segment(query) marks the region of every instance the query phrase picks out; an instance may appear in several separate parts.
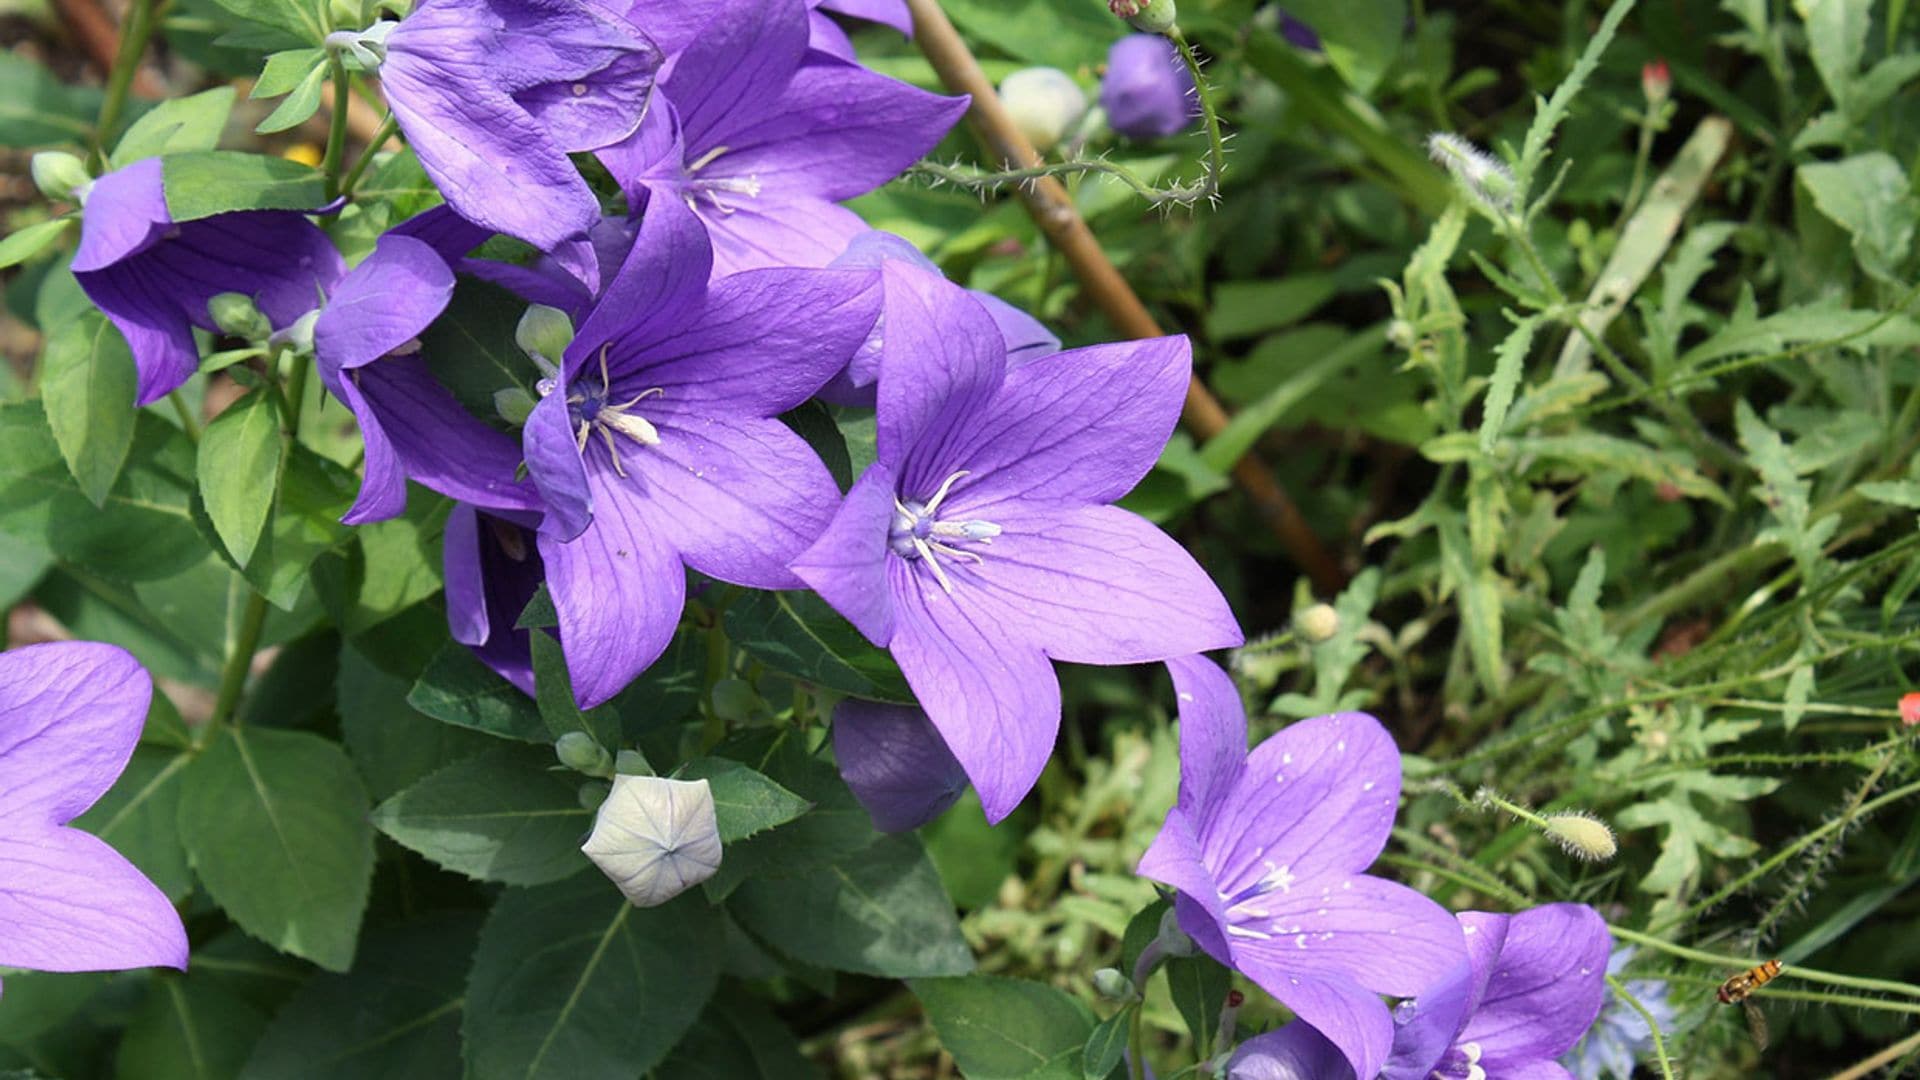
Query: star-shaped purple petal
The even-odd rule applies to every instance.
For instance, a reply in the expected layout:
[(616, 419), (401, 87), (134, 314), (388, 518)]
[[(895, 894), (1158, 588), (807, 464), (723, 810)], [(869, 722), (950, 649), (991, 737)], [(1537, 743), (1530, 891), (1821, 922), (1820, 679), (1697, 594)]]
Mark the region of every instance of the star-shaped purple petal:
[(1369, 715), (1348, 712), (1300, 721), (1246, 752), (1244, 710), (1228, 675), (1203, 657), (1170, 661), (1180, 702), (1182, 785), (1179, 801), (1139, 867), (1139, 873), (1176, 887), (1179, 925), (1218, 961), (1244, 973), (1337, 1047), (1356, 1075), (1372, 1077), (1385, 1065), (1394, 1042), (1394, 1024), (1380, 994), (1404, 997), (1423, 992), (1464, 964), (1464, 936), (1451, 915), (1413, 889), (1364, 873), (1384, 848), (1399, 800), (1400, 756), (1385, 728)]
[(1183, 337), (1067, 351), (1008, 370), (1004, 338), (985, 308), (965, 290), (923, 270), (889, 259), (881, 268), (887, 350), (878, 379), (877, 460), (855, 484), (826, 532), (794, 565), (795, 572), (875, 643), (890, 648), (924, 708), (980, 793), (990, 821), (1003, 819), (1032, 787), (1051, 752), (1062, 709), (1051, 660), (1111, 665), (1146, 662), (1239, 643), (1241, 634), (1218, 589), (1185, 551), (1143, 519), (1111, 506), (1149, 470), (1177, 420), (1188, 379), (1189, 349)]
[(146, 966), (186, 967), (189, 948), (182, 923), (169, 901), (141, 872), (99, 838), (66, 825), (100, 798), (120, 775), (140, 737), (152, 691), (151, 679), (129, 654), (114, 646), (88, 642), (58, 642), (24, 647), (0, 654), (0, 966), (52, 971), (118, 970)]

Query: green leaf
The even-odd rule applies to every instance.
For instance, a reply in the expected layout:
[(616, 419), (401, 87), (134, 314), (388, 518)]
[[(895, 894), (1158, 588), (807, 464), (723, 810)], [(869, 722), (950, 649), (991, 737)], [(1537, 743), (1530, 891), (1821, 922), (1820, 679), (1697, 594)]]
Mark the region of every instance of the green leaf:
[(703, 1010), (718, 981), (723, 924), (696, 891), (652, 910), (635, 908), (599, 874), (581, 874), (554, 885), (504, 891), (483, 927), (468, 984), (463, 1034), (468, 1077), (544, 1080), (632, 1080), (661, 1061)]
[(133, 1080), (207, 1080), (234, 1076), (243, 1065), (268, 1021), (261, 1006), (199, 977), (168, 974), (153, 980), (143, 1001), (130, 1020), (119, 1045), (115, 1075)]
[(755, 591), (747, 593), (727, 608), (724, 618), (727, 636), (757, 658), (776, 669), (821, 686), (870, 699), (909, 704), (915, 700), (890, 655), (872, 645), (856, 630), (813, 593)]
[(1211, 1055), (1221, 1013), (1231, 986), (1231, 976), (1227, 969), (1210, 957), (1200, 955), (1191, 957), (1173, 957), (1166, 962), (1165, 968), (1170, 994), (1203, 1058)]
[(421, 335), (422, 356), (435, 376), (469, 412), (488, 421), (498, 418), (493, 396), (499, 390), (517, 387), (533, 394), (541, 373), (515, 343), (515, 330), (527, 303), (500, 287), (472, 279), (459, 281), (446, 311)]
[(1483, 417), (1479, 435), (1479, 447), (1483, 453), (1490, 453), (1504, 428), (1507, 414), (1524, 373), (1525, 361), (1542, 316), (1534, 315), (1519, 319), (1496, 352), (1494, 369), (1483, 407)]
[(248, 565), (258, 545), (275, 500), (284, 445), (281, 435), (281, 415), (271, 396), (264, 389), (252, 391), (220, 413), (206, 426), (199, 444), (196, 469), (201, 496), (214, 529), (225, 548), (239, 566)]
[(960, 978), (918, 979), (908, 984), (924, 1007), (943, 1045), (968, 1080), (1020, 1080), (1041, 1076), (1081, 1076), (1081, 1054), (1095, 1027), (1093, 1015), (1081, 1001), (1051, 986), (1026, 980), (984, 975)]
[(1378, 354), (1386, 338), (1386, 326), (1382, 324), (1350, 336), (1339, 346), (1301, 365), (1257, 400), (1236, 414), (1225, 428), (1206, 442), (1200, 453), (1205, 464), (1220, 473), (1227, 473), (1284, 414), (1315, 391), (1353, 366)]
[(91, 139), (94, 119), (98, 114), (101, 96), (97, 89), (67, 86), (34, 61), (15, 51), (0, 53), (0, 146), (22, 149), (63, 144), (85, 144)]
[(825, 867), (789, 879), (753, 878), (738, 886), (728, 905), (738, 920), (762, 939), (803, 962), (828, 968), (896, 978), (964, 974), (973, 968), (973, 959), (936, 870), (913, 834), (890, 835)]
[(71, 216), (62, 216), (30, 225), (12, 232), (0, 241), (0, 269), (10, 268), (27, 261), (57, 241), (78, 219)]
[(508, 739), (550, 744), (553, 738), (533, 701), (522, 691), (492, 671), (465, 646), (450, 642), (440, 650), (407, 695), (408, 703), (421, 712), (443, 722)]
[(271, 134), (287, 130), (305, 122), (316, 113), (321, 102), (323, 84), (328, 70), (324, 65), (315, 65), (272, 112), (255, 127), (256, 134)]
[(324, 10), (323, 0), (214, 0), (221, 8), (249, 22), (284, 31), (297, 40), (317, 45), (323, 41), (329, 25)]
[(746, 995), (729, 995), (729, 1000), (710, 1006), (653, 1075), (674, 1080), (821, 1080), (821, 1068), (803, 1056), (794, 1037), (766, 1007)]
[(593, 825), (593, 815), (580, 805), (576, 774), (555, 770), (552, 751), (502, 743), (440, 769), (381, 804), (374, 812), (373, 823), (389, 837), (438, 865), (473, 878), (517, 885), (541, 885), (573, 875), (588, 864), (579, 846)]
[(243, 571), (249, 583), (280, 609), (292, 611), (308, 583), (308, 569), (320, 555), (343, 542), (351, 530), (339, 521), (353, 503), (359, 480), (335, 462), (322, 458), (305, 446), (296, 444), (281, 476), (278, 500), (267, 531)]
[(404, 1077), (408, 1080), (457, 1080), (461, 1076), (460, 1023), (467, 970), (479, 933), (480, 916), (461, 911), (368, 933), (363, 957), (350, 974), (316, 976), (283, 1005), (239, 1074), (242, 1080), (358, 1080), (371, 1077)]
[(1122, 1063), (1129, 1033), (1129, 1026), (1138, 1005), (1129, 1003), (1113, 1015), (1096, 1025), (1085, 1046), (1082, 1073), (1084, 1080), (1104, 1080)]
[(1336, 71), (1362, 95), (1370, 95), (1397, 56), (1407, 19), (1404, 0), (1296, 0), (1286, 6), (1286, 12), (1312, 28), (1321, 40), (1325, 55)]
[(882, 838), (833, 765), (808, 753), (800, 738), (780, 738), (764, 731), (755, 736), (738, 738), (716, 748), (716, 754), (749, 762), (775, 782), (813, 804), (812, 808), (790, 823), (728, 845), (719, 872), (704, 885), (709, 895), (717, 899), (727, 896), (744, 881), (758, 877), (790, 876), (824, 868), (867, 847)]
[(1502, 651), (1504, 611), (1499, 588), (1499, 579), (1491, 567), (1474, 567), (1464, 532), (1457, 520), (1448, 520), (1440, 528), (1442, 578), (1454, 592), (1474, 669), (1483, 687), (1490, 693), (1497, 694), (1503, 690), (1510, 674)]
[(164, 749), (144, 744), (137, 747), (113, 788), (73, 824), (97, 835), (133, 863), (171, 899), (181, 900), (193, 890), (186, 849), (179, 831), (178, 808), (192, 756), (177, 749)]
[(1796, 0), (1796, 6), (1806, 23), (1808, 51), (1816, 69), (1831, 95), (1843, 112), (1852, 112), (1851, 102), (1856, 76), (1866, 48), (1868, 32), (1873, 20), (1872, 0)]
[(555, 739), (571, 731), (584, 731), (590, 734), (603, 746), (616, 747), (622, 742), (621, 722), (613, 707), (605, 703), (590, 710), (581, 710), (577, 705), (569, 673), (558, 639), (546, 632), (537, 630), (530, 633), (537, 706), (551, 737)]
[(1015, 59), (1070, 71), (1102, 62), (1111, 43), (1129, 29), (1096, 4), (1059, 3), (1054, 0), (948, 0), (942, 5), (951, 18), (974, 40), (988, 42)]
[(356, 648), (348, 647), (341, 650), (335, 695), (344, 743), (375, 800), (383, 800), (447, 764), (501, 744), (497, 740), (438, 721), (415, 710), (405, 701), (411, 683), (379, 668)]
[(1833, 161), (1799, 165), (1796, 177), (1807, 190), (1819, 212), (1850, 235), (1857, 260), (1868, 273), (1883, 280), (1900, 281), (1899, 272), (1910, 249), (1920, 214), (1920, 202), (1913, 194), (1905, 169), (1894, 157), (1880, 150)]
[(222, 86), (186, 97), (167, 100), (144, 113), (126, 130), (113, 151), (108, 165), (115, 170), (148, 158), (215, 149), (236, 100), (232, 86)]
[(1579, 93), (1598, 66), (1600, 58), (1611, 43), (1621, 24), (1634, 5), (1635, 0), (1614, 0), (1565, 79), (1557, 86), (1549, 99), (1540, 103), (1524, 137), (1520, 159), (1515, 165), (1516, 201), (1524, 201), (1530, 192), (1533, 178), (1546, 157), (1548, 144)]
[(0, 529), (59, 554), (61, 561), (118, 580), (149, 581), (170, 577), (206, 559), (206, 546), (193, 522), (189, 507), (193, 468), (193, 445), (175, 428), (150, 413), (137, 414), (128, 460), (103, 505), (97, 508), (78, 488), (57, 446), (39, 401), (0, 406)]
[(1909, 509), (1920, 510), (1920, 480), (1893, 481), (1860, 483), (1855, 489), (1861, 496), (1874, 501)]
[(137, 386), (137, 372), (130, 352), (118, 329), (100, 314), (91, 312), (61, 325), (48, 336), (41, 359), (41, 397), (53, 435), (81, 492), (97, 507), (103, 507), (131, 448), (136, 414), (132, 406)]
[(202, 151), (167, 156), (163, 165), (163, 185), (169, 214), (178, 223), (232, 211), (257, 209), (312, 210), (326, 203), (324, 178), (316, 169), (284, 158), (228, 151)]
[(214, 900), (246, 931), (281, 950), (303, 957), (333, 972), (350, 967), (373, 871), (373, 836), (366, 793), (348, 758), (337, 745), (308, 733), (255, 728), (229, 728), (217, 735), (190, 769), (178, 819), (194, 868)]
[(731, 843), (795, 819), (808, 810), (811, 804), (752, 768), (726, 758), (702, 757), (689, 762), (674, 773), (677, 779), (707, 779), (713, 796), (719, 832), (723, 843)]
[(313, 70), (324, 70), (327, 53), (324, 48), (300, 48), (275, 52), (267, 57), (258, 77), (249, 93), (249, 100), (264, 100), (285, 95), (306, 81)]

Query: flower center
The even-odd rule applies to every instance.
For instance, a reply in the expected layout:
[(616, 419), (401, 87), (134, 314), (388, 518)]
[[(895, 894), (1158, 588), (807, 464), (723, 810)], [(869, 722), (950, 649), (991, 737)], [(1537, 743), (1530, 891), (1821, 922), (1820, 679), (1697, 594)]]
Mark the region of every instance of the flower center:
[(1483, 1050), (1478, 1043), (1470, 1042), (1451, 1047), (1431, 1074), (1432, 1080), (1487, 1080), (1488, 1074), (1479, 1062)]
[[(664, 395), (664, 388), (649, 388), (622, 403), (612, 404), (608, 360), (609, 345), (603, 345), (599, 355), (601, 386), (598, 391), (588, 390), (571, 392), (566, 400), (576, 424), (577, 447), (583, 454), (590, 435), (596, 430), (603, 438), (616, 472), (622, 479), (626, 476), (614, 434), (618, 433), (644, 447), (659, 445), (662, 440), (656, 427), (644, 418), (631, 412), (634, 407), (647, 398)], [(552, 380), (542, 380), (538, 387), (543, 397), (552, 391)]]
[(943, 520), (938, 515), (939, 509), (957, 481), (970, 474), (963, 469), (948, 476), (931, 498), (923, 502), (895, 500), (895, 514), (889, 530), (889, 547), (897, 556), (910, 561), (924, 561), (945, 593), (951, 595), (953, 588), (941, 565), (942, 559), (978, 564), (984, 561), (978, 553), (956, 545), (965, 544), (989, 545), (1002, 531), (997, 524), (981, 520)]
[(730, 147), (720, 146), (708, 151), (687, 165), (685, 170), (687, 177), (685, 198), (690, 208), (699, 209), (698, 203), (702, 197), (721, 215), (731, 214), (735, 209), (722, 197), (736, 195), (757, 199), (763, 187), (756, 175), (698, 177), (699, 172), (729, 151)]

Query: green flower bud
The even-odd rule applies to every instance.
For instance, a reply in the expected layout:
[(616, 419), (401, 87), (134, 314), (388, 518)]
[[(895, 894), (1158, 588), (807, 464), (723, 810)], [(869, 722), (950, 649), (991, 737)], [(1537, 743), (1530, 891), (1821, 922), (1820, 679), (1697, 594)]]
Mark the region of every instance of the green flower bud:
[(536, 403), (534, 397), (522, 387), (509, 387), (494, 391), (493, 400), (497, 414), (509, 423), (517, 426), (524, 425)]
[(593, 736), (583, 731), (569, 731), (554, 742), (557, 759), (567, 768), (593, 776), (609, 776), (613, 774), (614, 759), (610, 753), (595, 740)]
[(222, 333), (252, 342), (265, 341), (273, 332), (269, 322), (251, 297), (238, 292), (225, 292), (211, 297), (207, 305), (209, 317)]
[(545, 305), (534, 304), (528, 307), (517, 324), (515, 338), (517, 346), (530, 356), (557, 365), (574, 338), (574, 329), (566, 313)]
[(1108, 967), (1096, 970), (1092, 977), (1092, 985), (1101, 996), (1110, 1000), (1121, 1001), (1132, 1000), (1135, 996), (1135, 988), (1132, 982), (1117, 969)]
[(38, 189), (50, 199), (80, 203), (92, 181), (82, 160), (73, 154), (56, 151), (47, 151), (33, 154), (30, 167), (31, 175)]
[(1115, 15), (1126, 20), (1138, 31), (1153, 34), (1166, 34), (1174, 29), (1177, 19), (1177, 11), (1175, 0), (1109, 0), (1109, 9)]
[(1317, 644), (1330, 640), (1338, 634), (1341, 628), (1341, 619), (1335, 608), (1325, 603), (1317, 603), (1295, 613), (1294, 620), (1297, 631), (1307, 642)]

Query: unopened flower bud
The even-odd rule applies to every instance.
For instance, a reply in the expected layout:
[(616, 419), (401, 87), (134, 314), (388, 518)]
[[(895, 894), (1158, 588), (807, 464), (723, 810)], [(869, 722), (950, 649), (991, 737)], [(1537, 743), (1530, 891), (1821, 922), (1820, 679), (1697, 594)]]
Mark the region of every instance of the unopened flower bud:
[(1088, 106), (1085, 95), (1071, 77), (1055, 67), (1032, 67), (1013, 72), (1000, 83), (999, 94), (1014, 124), (1039, 152), (1044, 153), (1056, 145), (1079, 121)]
[(215, 295), (208, 300), (207, 308), (210, 319), (222, 333), (254, 342), (265, 341), (273, 332), (270, 323), (251, 297), (237, 292), (226, 292)]
[(574, 328), (568, 315), (561, 310), (545, 305), (535, 304), (528, 307), (517, 324), (515, 334), (516, 345), (529, 356), (557, 366), (574, 336)]
[(1107, 967), (1096, 970), (1092, 977), (1092, 985), (1099, 994), (1106, 999), (1118, 1001), (1132, 1000), (1135, 995), (1135, 988), (1132, 982), (1116, 968)]
[(723, 853), (712, 794), (707, 780), (681, 781), (658, 776), (615, 776), (611, 793), (598, 810), (593, 831), (581, 849), (636, 907), (654, 907), (710, 878), (719, 868)]
[(1164, 34), (1173, 29), (1177, 20), (1177, 8), (1174, 0), (1109, 0), (1109, 9), (1116, 16), (1127, 20), (1135, 29), (1152, 34)]
[(1336, 609), (1327, 603), (1316, 603), (1296, 613), (1294, 619), (1297, 632), (1308, 642), (1316, 644), (1330, 640), (1340, 632), (1341, 620)]
[(1656, 59), (1643, 65), (1641, 73), (1641, 83), (1643, 94), (1649, 105), (1657, 107), (1668, 100), (1671, 90), (1671, 75), (1669, 66), (1664, 59)]
[(73, 154), (57, 151), (46, 151), (32, 155), (30, 167), (31, 175), (38, 189), (50, 199), (72, 202), (82, 202), (85, 190), (92, 181), (82, 160)]
[(1514, 192), (1514, 178), (1506, 165), (1460, 136), (1449, 133), (1436, 133), (1430, 136), (1428, 144), (1432, 159), (1447, 169), (1469, 196), (1488, 208), (1503, 212), (1510, 207)]
[(1192, 938), (1179, 927), (1175, 911), (1170, 909), (1163, 914), (1155, 940), (1166, 956), (1186, 957), (1194, 955), (1198, 949)]
[(1920, 726), (1920, 692), (1911, 692), (1902, 696), (1899, 700), (1898, 706), (1900, 718), (1903, 724), (1909, 727)]
[(1613, 857), (1618, 849), (1613, 831), (1606, 823), (1588, 814), (1576, 812), (1570, 812), (1545, 816), (1546, 832), (1571, 855), (1589, 861), (1604, 861)]
[(1191, 126), (1201, 112), (1193, 80), (1172, 42), (1158, 35), (1133, 34), (1114, 42), (1107, 55), (1107, 70), (1101, 83), (1100, 102), (1112, 130), (1132, 140), (1148, 140), (1169, 137)]
[(613, 757), (593, 736), (584, 731), (571, 731), (563, 734), (555, 741), (555, 752), (560, 763), (570, 769), (592, 776), (610, 776), (613, 772)]
[(532, 395), (523, 388), (515, 386), (494, 391), (493, 400), (496, 413), (510, 424), (517, 426), (524, 425), (536, 403)]

